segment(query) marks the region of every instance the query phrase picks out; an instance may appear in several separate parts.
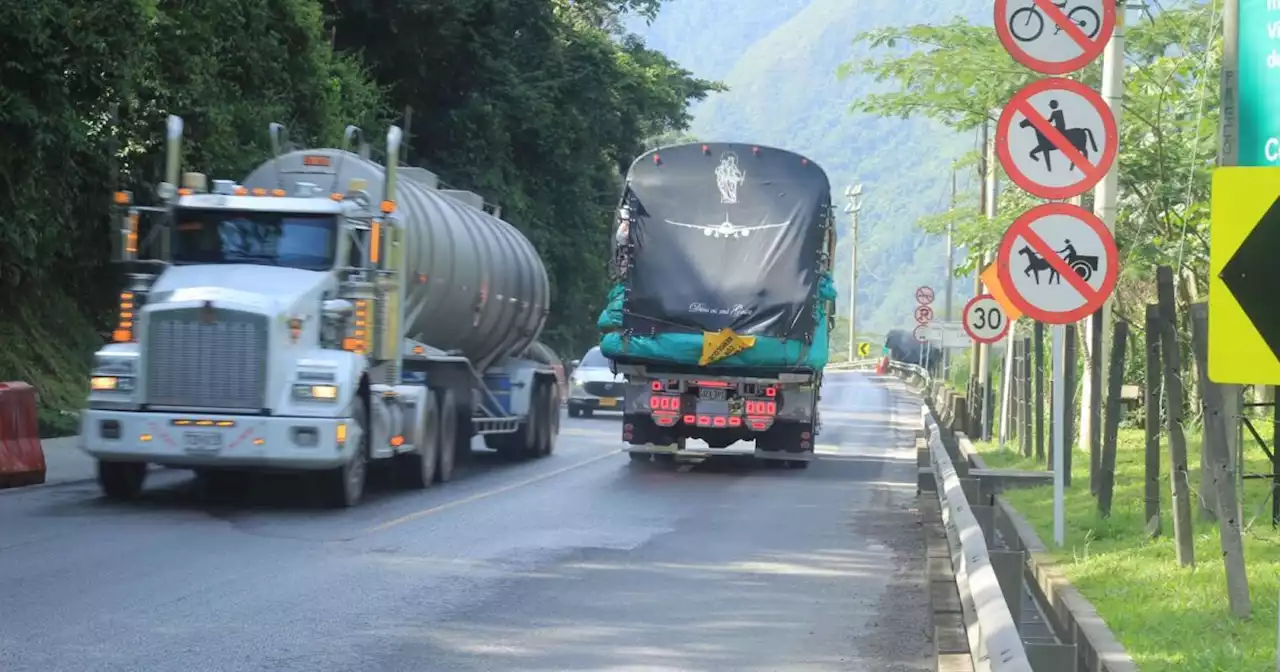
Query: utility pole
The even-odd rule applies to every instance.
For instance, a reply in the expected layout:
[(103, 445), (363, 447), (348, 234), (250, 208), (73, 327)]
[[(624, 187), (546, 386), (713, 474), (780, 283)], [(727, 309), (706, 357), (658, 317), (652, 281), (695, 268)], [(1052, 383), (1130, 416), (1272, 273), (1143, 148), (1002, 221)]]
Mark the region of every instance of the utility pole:
[[(1254, 90), (1248, 92), (1248, 101), (1241, 95), (1239, 51), (1240, 0), (1225, 0), (1223, 12), (1223, 53), (1221, 65), (1219, 140), (1218, 166), (1232, 166), (1240, 164), (1240, 141), (1242, 133), (1240, 122), (1240, 108), (1242, 103), (1250, 106), (1256, 114), (1250, 115), (1253, 120), (1259, 118), (1256, 112), (1263, 111), (1259, 103), (1271, 98), (1271, 92)], [(1229, 455), (1237, 456), (1243, 443), (1241, 415), (1243, 408), (1243, 386), (1233, 385), (1222, 385), (1222, 412), (1227, 425), (1227, 436)], [(1248, 152), (1246, 163), (1253, 165), (1269, 165), (1255, 162), (1256, 146)], [(1237, 472), (1242, 473), (1243, 469), (1237, 464)], [(1269, 10), (1273, 3), (1267, 2), (1266, 6)], [(1280, 411), (1275, 415), (1280, 421)]]
[[(992, 163), (988, 161), (988, 151), (990, 118), (983, 122), (981, 129), (981, 142), (983, 149), (979, 159), (979, 214), (987, 215), (987, 206), (988, 174), (993, 172)], [(969, 359), (969, 377), (967, 386), (968, 412), (970, 418), (977, 419), (981, 417), (978, 412), (979, 408), (979, 372), (980, 344), (975, 342), (970, 346)], [(973, 277), (973, 296), (981, 295), (982, 286), (980, 274), (985, 265), (979, 267)], [(968, 427), (971, 431), (974, 427)]]
[[(947, 225), (946, 240), (947, 253), (946, 262), (946, 273), (944, 283), (944, 321), (949, 321), (953, 319), (953, 304), (954, 243), (953, 239), (954, 227), (953, 223), (949, 217)], [(942, 367), (944, 380), (949, 377), (950, 357), (950, 350), (943, 341), (942, 346)], [(953, 216), (957, 200), (957, 178), (956, 169), (952, 169), (950, 210)]]
[[(1094, 379), (1095, 362), (1109, 362), (1110, 336), (1112, 332), (1114, 301), (1113, 295), (1107, 299), (1100, 312), (1100, 325), (1096, 315), (1087, 317), (1081, 333), (1085, 334), (1085, 349), (1088, 366), (1084, 367), (1080, 412), (1078, 437), (1083, 441), (1092, 435), (1093, 395), (1089, 392), (1102, 381)], [(1104, 48), (1102, 59), (1102, 72), (1101, 95), (1112, 112), (1119, 131), (1122, 120), (1122, 105), (1124, 93), (1124, 33), (1126, 0), (1118, 0), (1115, 27), (1112, 38)], [(1109, 231), (1114, 234), (1117, 216), (1119, 161), (1115, 161), (1094, 191), (1094, 212), (1104, 223)], [(1094, 332), (1101, 328), (1101, 352), (1093, 352)], [(1099, 449), (1091, 446), (1091, 450)]]
[(849, 331), (847, 351), (847, 361), (853, 362), (856, 344), (856, 304), (857, 282), (857, 255), (859, 220), (859, 214), (861, 209), (862, 183), (846, 187), (845, 194), (848, 201), (844, 211), (852, 216), (852, 236), (850, 256), (849, 313)]
[[(994, 413), (990, 371), (990, 345), (982, 344), (979, 349), (979, 387), (981, 394), (981, 439), (988, 442), (991, 438), (991, 427)], [(984, 150), (986, 167), (983, 192), (985, 197), (984, 212), (987, 218), (993, 219), (997, 216), (999, 187), (997, 176), (995, 143), (989, 137), (984, 124)], [(985, 268), (994, 258), (994, 253), (989, 250), (984, 254), (981, 268)], [(975, 296), (982, 291), (980, 276), (975, 283)]]

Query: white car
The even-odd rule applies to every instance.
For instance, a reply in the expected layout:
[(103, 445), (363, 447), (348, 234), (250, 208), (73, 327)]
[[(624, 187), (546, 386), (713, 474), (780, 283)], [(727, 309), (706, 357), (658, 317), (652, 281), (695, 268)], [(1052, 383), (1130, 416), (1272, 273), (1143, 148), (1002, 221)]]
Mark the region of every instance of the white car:
[(593, 347), (576, 363), (570, 378), (570, 388), (568, 406), (569, 417), (585, 416), (589, 418), (596, 409), (621, 410), (626, 382), (623, 376), (612, 372), (609, 360), (603, 356), (598, 347)]

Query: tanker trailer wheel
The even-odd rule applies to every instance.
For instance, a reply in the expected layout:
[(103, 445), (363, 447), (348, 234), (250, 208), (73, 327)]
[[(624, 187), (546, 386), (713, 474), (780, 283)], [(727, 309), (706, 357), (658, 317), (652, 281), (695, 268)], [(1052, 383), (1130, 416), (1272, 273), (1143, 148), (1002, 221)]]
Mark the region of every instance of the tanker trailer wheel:
[(440, 398), (437, 417), (438, 436), (437, 440), (439, 460), (436, 472), (436, 480), (442, 483), (450, 481), (453, 477), (458, 449), (458, 438), (457, 434), (458, 420), (457, 404), (452, 390), (444, 390)]
[(371, 429), (369, 399), (363, 391), (358, 394), (354, 417), (355, 424), (361, 428), (360, 445), (356, 447), (348, 463), (322, 475), (322, 495), (327, 505), (333, 508), (347, 508), (358, 504), (363, 495), (367, 475), (368, 459), (368, 447), (371, 441), (370, 433)]
[(560, 427), (560, 401), (558, 388), (554, 382), (548, 382), (544, 387), (546, 394), (545, 416), (546, 420), (543, 424), (544, 443), (542, 445), (541, 456), (548, 456), (554, 453)]
[(554, 443), (558, 429), (559, 410), (554, 386), (543, 379), (536, 379), (533, 397), (531, 401), (532, 443), (528, 456), (535, 459), (547, 456), (554, 450)]
[(397, 465), (407, 485), (414, 489), (424, 489), (430, 487), (435, 480), (441, 447), (437, 425), (439, 424), (438, 403), (435, 391), (428, 389), (424, 398), (422, 408), (418, 410), (414, 436), (417, 443), (414, 452), (398, 455), (396, 460), (402, 464)]

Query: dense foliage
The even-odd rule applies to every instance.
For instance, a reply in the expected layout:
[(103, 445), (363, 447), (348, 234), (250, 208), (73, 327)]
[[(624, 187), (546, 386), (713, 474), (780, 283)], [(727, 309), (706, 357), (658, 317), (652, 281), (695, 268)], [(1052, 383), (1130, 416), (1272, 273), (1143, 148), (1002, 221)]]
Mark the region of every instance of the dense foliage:
[[(619, 168), (641, 151), (644, 139), (688, 126), (687, 104), (715, 88), (620, 29), (623, 12), (653, 16), (662, 0), (207, 0), (174, 4), (155, 0), (0, 0), (0, 180), (0, 281), (8, 318), (65, 296), (77, 307), (57, 319), (70, 324), (54, 329), (42, 318), (26, 329), (28, 338), (57, 338), (58, 333), (104, 327), (117, 284), (106, 259), (109, 196), (118, 183), (146, 201), (161, 175), (164, 116), (178, 113), (187, 123), (184, 165), (215, 176), (240, 177), (267, 155), (269, 122), (282, 121), (297, 144), (328, 145), (337, 142), (346, 123), (361, 125), (374, 138), (407, 107), (412, 109), (408, 157), (438, 173), (452, 186), (480, 192), (529, 236), (545, 259), (553, 283), (553, 313), (545, 341), (561, 350), (580, 350), (595, 337), (594, 316), (605, 296), (608, 227), (619, 188)], [(0, 377), (39, 378), (40, 365), (0, 360)]]

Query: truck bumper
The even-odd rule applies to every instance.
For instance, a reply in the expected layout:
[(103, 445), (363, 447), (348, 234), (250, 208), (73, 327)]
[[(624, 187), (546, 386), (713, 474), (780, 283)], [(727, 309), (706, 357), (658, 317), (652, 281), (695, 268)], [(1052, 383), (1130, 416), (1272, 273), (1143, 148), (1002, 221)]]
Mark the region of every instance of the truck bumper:
[(90, 409), (83, 412), (79, 448), (99, 460), (138, 461), (179, 468), (220, 467), (318, 470), (336, 467), (347, 463), (361, 440), (360, 432), (351, 419), (314, 417), (248, 416), (140, 412)]

